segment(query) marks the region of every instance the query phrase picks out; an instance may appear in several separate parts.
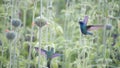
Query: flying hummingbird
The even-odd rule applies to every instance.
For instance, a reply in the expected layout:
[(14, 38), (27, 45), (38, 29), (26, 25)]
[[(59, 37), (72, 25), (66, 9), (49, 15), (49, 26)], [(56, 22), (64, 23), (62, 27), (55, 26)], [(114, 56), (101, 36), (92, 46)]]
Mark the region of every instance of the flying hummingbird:
[(54, 53), (54, 48), (52, 48), (48, 47), (48, 51), (43, 49), (40, 49), (40, 53), (39, 50), (39, 48), (37, 47), (35, 47), (35, 50), (41, 54), (42, 55), (46, 57), (47, 59), (47, 67), (50, 68), (51, 60), (56, 57), (60, 56), (62, 55), (58, 53)]
[(99, 29), (105, 26), (103, 25), (87, 25), (88, 20), (88, 16), (85, 16), (83, 21), (79, 21), (79, 23), (82, 34), (87, 35), (92, 35), (94, 34), (88, 31), (95, 30)]

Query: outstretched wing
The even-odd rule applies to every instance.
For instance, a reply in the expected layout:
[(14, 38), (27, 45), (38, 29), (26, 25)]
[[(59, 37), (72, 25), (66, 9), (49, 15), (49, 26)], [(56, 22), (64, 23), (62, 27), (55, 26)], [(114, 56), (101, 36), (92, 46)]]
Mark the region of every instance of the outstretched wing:
[(35, 47), (35, 50), (41, 54), (42, 55), (46, 56), (46, 53), (47, 51), (43, 49), (40, 49), (40, 53), (39, 50), (39, 48), (37, 47)]
[(91, 30), (95, 30), (100, 29), (104, 27), (104, 25), (89, 25), (88, 27), (87, 25), (87, 30), (90, 31)]
[(83, 21), (86, 25), (88, 21), (88, 16), (85, 16)]
[(62, 55), (58, 53), (54, 53), (52, 56), (52, 58), (54, 58)]

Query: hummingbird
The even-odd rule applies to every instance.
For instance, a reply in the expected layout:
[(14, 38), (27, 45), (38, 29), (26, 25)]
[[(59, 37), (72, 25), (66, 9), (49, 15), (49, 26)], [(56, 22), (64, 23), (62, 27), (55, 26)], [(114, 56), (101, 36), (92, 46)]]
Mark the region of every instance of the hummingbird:
[(82, 34), (87, 35), (92, 35), (94, 34), (88, 31), (95, 30), (99, 29), (105, 26), (103, 25), (87, 25), (88, 20), (88, 16), (85, 16), (83, 21), (79, 21), (79, 23)]
[(40, 49), (40, 53), (39, 50), (39, 48), (37, 47), (35, 47), (35, 50), (41, 54), (42, 55), (46, 57), (47, 59), (47, 67), (50, 68), (51, 60), (56, 57), (60, 56), (62, 55), (58, 53), (54, 53), (54, 48), (52, 48), (48, 47), (48, 51), (43, 49)]

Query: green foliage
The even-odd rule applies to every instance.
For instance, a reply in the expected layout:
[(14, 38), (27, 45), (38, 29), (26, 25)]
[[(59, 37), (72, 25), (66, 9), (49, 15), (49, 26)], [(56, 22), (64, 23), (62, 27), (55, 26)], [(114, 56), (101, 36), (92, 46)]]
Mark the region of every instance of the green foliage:
[[(39, 47), (39, 43), (40, 43), (40, 47), (46, 50), (48, 46), (54, 47), (55, 51), (58, 53), (62, 54), (62, 56), (53, 59), (51, 63), (51, 68), (116, 68), (120, 67), (120, 38), (118, 35), (115, 46), (111, 46), (113, 42), (114, 38), (110, 35), (115, 34), (120, 34), (119, 29), (120, 31), (120, 5), (120, 0), (42, 0), (42, 10), (41, 8), (40, 10), (41, 6), (40, 0), (0, 0), (0, 39), (3, 43), (0, 47), (0, 68), (9, 68), (10, 64), (11, 63), (13, 68), (38, 68), (38, 65), (42, 67), (46, 67), (47, 63), (45, 56), (41, 55), (40, 56), (40, 64), (37, 63), (39, 62), (39, 57), (34, 49), (35, 46)], [(112, 24), (112, 28), (111, 30), (107, 30), (101, 29), (97, 31), (93, 31), (94, 35), (95, 36), (83, 35), (81, 34), (80, 29), (78, 22), (78, 21), (83, 19), (85, 15), (89, 15), (89, 19), (88, 24), (100, 24), (104, 25), (108, 24)], [(48, 25), (46, 25), (40, 28), (37, 26), (32, 24), (35, 20), (35, 18), (41, 15), (41, 11), (42, 12), (42, 16), (44, 16)], [(10, 41), (6, 39), (6, 34), (5, 30), (8, 29), (13, 30), (17, 32), (17, 37), (14, 41)], [(11, 16), (11, 18), (17, 18), (21, 19), (23, 25), (18, 28), (14, 28), (11, 24), (9, 16)], [(36, 39), (33, 41), (25, 41), (26, 37), (27, 36), (32, 36), (28, 39), (31, 40), (33, 35)], [(10, 56), (12, 56), (11, 60), (13, 61), (11, 62), (10, 61)], [(42, 32), (39, 34), (40, 30)]]

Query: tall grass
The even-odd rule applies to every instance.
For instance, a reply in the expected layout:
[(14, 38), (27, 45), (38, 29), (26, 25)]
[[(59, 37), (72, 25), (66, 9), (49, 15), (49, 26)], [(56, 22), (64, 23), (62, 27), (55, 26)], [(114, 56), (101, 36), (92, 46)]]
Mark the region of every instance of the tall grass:
[[(46, 50), (48, 46), (53, 47), (54, 47), (55, 51), (62, 54), (62, 56), (53, 59), (51, 63), (51, 68), (119, 68), (120, 66), (120, 57), (119, 32), (120, 14), (119, 15), (120, 9), (120, 5), (119, 7), (120, 1), (118, 0), (67, 0), (23, 0), (25, 1), (17, 0), (3, 0), (5, 1), (0, 1), (0, 40), (2, 40), (2, 46), (0, 46), (0, 67), (3, 68), (8, 68), (6, 67), (13, 68), (45, 68), (47, 64), (47, 61), (45, 57), (40, 54), (38, 56), (34, 48), (35, 47), (39, 47)], [(83, 19), (85, 15), (89, 16), (89, 20), (87, 24), (100, 24), (104, 25), (109, 24), (113, 25), (111, 30), (106, 30), (105, 26), (103, 29), (97, 31), (93, 31), (94, 35), (95, 36), (84, 35), (81, 33), (80, 28), (78, 21)], [(36, 25), (32, 26), (31, 27), (32, 23), (37, 16), (42, 16), (46, 18), (49, 24), (39, 29)], [(8, 29), (13, 30), (17, 32), (17, 38), (14, 42), (9, 42), (6, 38), (4, 34), (6, 29)], [(9, 15), (13, 18), (19, 18), (22, 20), (23, 25), (19, 28), (14, 28), (9, 20)], [(112, 44), (114, 39), (111, 35), (118, 34), (117, 41), (116, 39), (116, 43), (113, 47)], [(28, 33), (30, 36), (30, 41), (25, 41), (25, 38)], [(18, 9), (21, 13), (20, 18), (19, 16)], [(33, 36), (37, 39), (33, 42)]]

